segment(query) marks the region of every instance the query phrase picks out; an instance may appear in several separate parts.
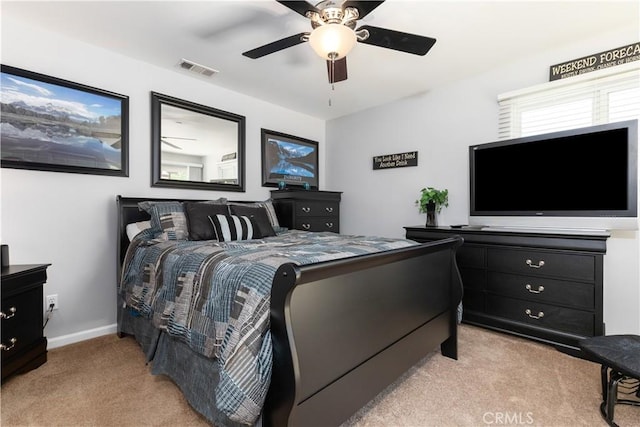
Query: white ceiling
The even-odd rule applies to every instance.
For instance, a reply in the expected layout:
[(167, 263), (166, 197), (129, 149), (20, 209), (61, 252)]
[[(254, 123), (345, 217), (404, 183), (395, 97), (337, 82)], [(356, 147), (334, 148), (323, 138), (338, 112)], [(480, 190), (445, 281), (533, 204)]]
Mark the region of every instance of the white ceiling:
[[(162, 67), (319, 118), (330, 119), (424, 92), (445, 83), (470, 76), (561, 44), (575, 42), (608, 29), (632, 26), (640, 27), (640, 4), (637, 0), (575, 1), (422, 1), (388, 0), (359, 22), (358, 26), (366, 24), (437, 38), (436, 44), (426, 56), (418, 56), (359, 43), (348, 56), (348, 80), (335, 84), (335, 90), (328, 84), (325, 63), (304, 43), (256, 60), (241, 56), (242, 52), (297, 33), (311, 30), (308, 20), (273, 0), (249, 1), (67, 1), (2, 1), (2, 12), (34, 23), (41, 27)], [(182, 58), (219, 70), (218, 74), (209, 78), (180, 69), (178, 63)], [(584, 55), (594, 53), (587, 45)]]

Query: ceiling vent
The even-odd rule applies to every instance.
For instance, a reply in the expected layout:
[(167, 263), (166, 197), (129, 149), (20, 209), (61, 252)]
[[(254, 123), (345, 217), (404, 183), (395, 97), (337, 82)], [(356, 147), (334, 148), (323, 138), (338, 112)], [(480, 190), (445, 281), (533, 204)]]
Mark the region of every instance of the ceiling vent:
[(215, 74), (219, 73), (219, 71), (212, 68), (201, 65), (183, 58), (181, 59), (179, 64), (181, 68), (209, 77), (213, 76)]

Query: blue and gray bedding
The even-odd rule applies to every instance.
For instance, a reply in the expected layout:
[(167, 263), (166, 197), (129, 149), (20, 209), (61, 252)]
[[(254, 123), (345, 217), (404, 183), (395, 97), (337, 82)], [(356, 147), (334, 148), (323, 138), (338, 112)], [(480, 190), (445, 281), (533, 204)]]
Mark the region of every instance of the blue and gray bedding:
[(301, 265), (417, 245), (409, 240), (362, 236), (349, 236), (326, 232), (314, 233), (299, 231), (287, 231), (272, 237), (255, 240), (221, 242), (210, 240), (168, 240), (155, 238), (151, 231), (139, 233), (131, 242), (124, 264), (119, 290), (128, 307), (134, 314), (148, 318), (156, 327), (186, 344), (194, 351), (207, 357), (217, 359), (220, 367), (220, 379), (214, 393), (218, 409), (238, 423), (254, 424), (260, 414), (270, 382), (272, 356), (271, 337), (269, 330), (270, 287), (277, 268), (286, 262)]

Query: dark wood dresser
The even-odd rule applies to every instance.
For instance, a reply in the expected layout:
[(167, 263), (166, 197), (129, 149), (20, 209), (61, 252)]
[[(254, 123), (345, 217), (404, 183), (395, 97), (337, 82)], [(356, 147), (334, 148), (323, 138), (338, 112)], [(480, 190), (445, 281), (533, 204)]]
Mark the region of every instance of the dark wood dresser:
[(286, 190), (275, 190), (271, 191), (271, 197), (281, 226), (293, 229), (309, 231), (328, 231), (339, 233), (340, 229), (340, 215), (339, 211), (341, 196), (341, 192), (327, 191), (295, 190), (284, 189)]
[(463, 322), (518, 335), (553, 345), (560, 349), (573, 353), (579, 351), (578, 341), (585, 337), (604, 335), (603, 312), (603, 262), (608, 234), (575, 234), (566, 232), (502, 231), (462, 228), (412, 226), (406, 228), (406, 238), (422, 242), (445, 238), (456, 234), (463, 237), (464, 242), (457, 252), (457, 260), (464, 287), (463, 308)]
[(51, 264), (34, 264), (32, 265), (11, 265), (2, 269), (1, 276), (1, 341), (0, 345), (2, 382), (11, 375), (17, 373), (23, 373), (36, 368), (47, 361), (47, 341), (43, 334), (43, 286), (47, 278), (46, 268)]

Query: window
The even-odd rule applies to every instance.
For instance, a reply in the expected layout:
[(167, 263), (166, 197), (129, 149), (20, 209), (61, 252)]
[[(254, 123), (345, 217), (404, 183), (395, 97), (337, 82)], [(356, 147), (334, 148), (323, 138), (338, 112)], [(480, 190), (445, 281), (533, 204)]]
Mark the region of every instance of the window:
[(577, 77), (545, 83), (531, 88), (507, 93), (498, 96), (500, 110), (499, 123), (499, 135), (500, 139), (521, 137), (632, 119), (640, 119), (640, 65), (631, 64), (582, 75)]
[(638, 118), (640, 110), (640, 87), (630, 88), (630, 89), (616, 91), (608, 93), (608, 101), (609, 121), (614, 122)]

